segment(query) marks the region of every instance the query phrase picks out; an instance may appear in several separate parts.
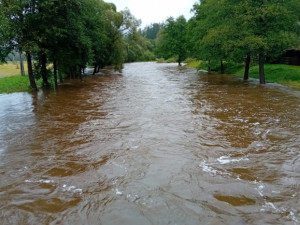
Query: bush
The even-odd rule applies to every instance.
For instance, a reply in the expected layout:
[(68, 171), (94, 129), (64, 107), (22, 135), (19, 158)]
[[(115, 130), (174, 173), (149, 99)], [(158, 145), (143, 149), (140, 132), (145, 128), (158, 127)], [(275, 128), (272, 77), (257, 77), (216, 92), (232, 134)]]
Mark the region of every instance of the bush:
[(176, 63), (177, 62), (177, 58), (173, 57), (166, 60), (168, 61), (165, 62), (170, 63)]
[(155, 61), (157, 61), (157, 63), (166, 63), (166, 60), (163, 58), (159, 58)]

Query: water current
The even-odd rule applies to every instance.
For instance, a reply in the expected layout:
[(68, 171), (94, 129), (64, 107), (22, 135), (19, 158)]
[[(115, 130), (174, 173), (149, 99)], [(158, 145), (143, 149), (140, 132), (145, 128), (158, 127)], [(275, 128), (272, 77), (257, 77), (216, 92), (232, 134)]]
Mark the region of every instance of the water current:
[(42, 91), (36, 94), (20, 93), (0, 95), (0, 225), (54, 225), (61, 224), (84, 225), (160, 225), (271, 224), (300, 224), (300, 93), (276, 84), (258, 85), (256, 81), (245, 82), (238, 78), (229, 75), (207, 74), (173, 64), (135, 63), (126, 65), (121, 74), (108, 69), (95, 76), (87, 76), (80, 80), (67, 81), (55, 91)]

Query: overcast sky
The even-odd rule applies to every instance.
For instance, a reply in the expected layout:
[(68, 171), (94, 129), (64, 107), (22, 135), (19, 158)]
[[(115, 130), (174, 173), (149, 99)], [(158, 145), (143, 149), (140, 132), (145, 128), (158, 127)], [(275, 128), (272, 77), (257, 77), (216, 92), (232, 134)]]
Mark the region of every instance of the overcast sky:
[(195, 2), (198, 2), (198, 0), (105, 0), (105, 2), (112, 2), (117, 6), (117, 10), (120, 11), (127, 7), (134, 16), (138, 19), (142, 19), (142, 27), (143, 27), (152, 23), (159, 22), (164, 22), (167, 18), (171, 16), (175, 18), (183, 14), (187, 20), (191, 17), (190, 9), (191, 10)]

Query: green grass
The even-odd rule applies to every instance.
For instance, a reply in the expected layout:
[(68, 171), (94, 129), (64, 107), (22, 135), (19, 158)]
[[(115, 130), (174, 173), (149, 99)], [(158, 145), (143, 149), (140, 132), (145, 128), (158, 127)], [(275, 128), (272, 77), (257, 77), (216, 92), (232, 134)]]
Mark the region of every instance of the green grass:
[[(265, 67), (265, 77), (267, 82), (274, 82), (286, 85), (300, 90), (300, 66), (296, 66), (279, 64), (266, 64)], [(258, 65), (250, 67), (249, 76), (250, 77), (258, 79), (259, 77), (259, 69)], [(243, 77), (244, 72), (244, 68), (242, 68), (232, 73), (240, 77)]]
[(186, 65), (187, 67), (196, 68), (196, 69), (200, 67), (201, 63), (201, 61), (188, 61), (186, 62), (187, 64)]
[[(267, 82), (274, 82), (288, 86), (289, 86), (298, 90), (300, 90), (300, 66), (296, 66), (280, 64), (266, 64), (265, 67), (265, 77)], [(225, 64), (225, 70), (226, 74), (231, 74), (236, 75), (240, 77), (244, 77), (244, 65), (242, 64), (226, 63), (225, 61), (224, 66)], [(197, 69), (201, 69), (206, 68), (206, 66), (205, 62), (197, 61), (193, 60), (195, 61), (189, 61), (187, 64), (188, 67), (196, 68)], [(255, 66), (251, 66), (249, 73), (249, 77), (259, 79), (259, 69), (258, 65), (253, 65)]]
[(29, 80), (28, 76), (24, 76), (17, 75), (13, 76), (10, 76), (2, 78), (0, 78), (0, 93), (5, 93), (22, 92), (26, 92), (31, 91)]

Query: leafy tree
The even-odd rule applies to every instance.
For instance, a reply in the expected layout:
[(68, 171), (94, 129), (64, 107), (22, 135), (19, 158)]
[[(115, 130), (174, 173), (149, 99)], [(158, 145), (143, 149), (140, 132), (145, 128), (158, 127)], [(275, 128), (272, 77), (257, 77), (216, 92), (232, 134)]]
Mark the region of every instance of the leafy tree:
[[(104, 66), (114, 64), (117, 68), (121, 68), (125, 58), (125, 53), (123, 39), (123, 34), (129, 27), (128, 21), (123, 13), (117, 12), (114, 4), (105, 2), (101, 0), (67, 0), (63, 1), (53, 0), (4, 0), (0, 2), (0, 20), (1, 24), (0, 37), (0, 44), (1, 48), (0, 55), (2, 61), (9, 52), (14, 49), (22, 52), (26, 52), (30, 82), (34, 82), (34, 73), (36, 78), (42, 78), (44, 87), (48, 88), (50, 85), (48, 79), (54, 74), (55, 85), (57, 85), (57, 76), (58, 74), (61, 82), (63, 73), (73, 77), (80, 76), (83, 68), (90, 64), (94, 64), (96, 70)], [(32, 68), (31, 55), (36, 58), (35, 69)], [(53, 62), (53, 72), (46, 66)]]
[(147, 26), (141, 31), (142, 35), (148, 39), (153, 40), (155, 40), (156, 39), (159, 32), (159, 31), (163, 29), (164, 25), (163, 23), (155, 23), (151, 24)]
[(124, 16), (124, 20), (126, 24), (126, 32), (122, 32), (124, 33), (124, 39), (126, 51), (126, 61), (129, 62), (143, 61), (147, 61), (155, 59), (153, 52), (154, 47), (150, 40), (141, 35), (141, 34), (138, 30), (139, 25), (140, 27), (141, 22), (134, 17), (127, 8), (126, 10), (122, 12)]
[[(35, 3), (29, 0), (19, 1), (15, 0), (7, 1), (9, 0), (4, 0), (0, 2), (1, 15), (4, 19), (4, 26), (2, 27), (0, 32), (5, 34), (5, 43), (3, 44), (1, 43), (2, 52), (4, 56), (10, 51), (15, 50), (21, 52), (28, 52), (35, 47), (31, 39), (30, 32), (31, 25), (30, 27), (28, 20), (32, 14), (36, 13), (35, 7)], [(28, 71), (30, 83), (33, 89), (37, 89), (35, 81), (33, 75), (31, 66), (30, 68), (31, 63), (29, 61), (28, 66)]]
[(299, 17), (296, 13), (299, 8), (294, 8), (290, 6), (296, 1), (292, 0), (283, 1), (273, 0), (230, 0), (226, 1), (218, 0), (206, 0), (194, 6), (195, 16), (193, 19), (196, 25), (191, 31), (194, 35), (195, 43), (195, 48), (201, 58), (208, 60), (218, 57), (239, 61), (243, 58), (246, 58), (245, 75), (245, 79), (247, 77), (250, 60), (250, 56), (258, 60), (260, 68), (260, 83), (265, 83), (264, 70), (264, 64), (267, 59), (275, 58), (288, 48), (296, 44), (299, 40), (299, 36), (296, 35), (299, 28), (297, 24)]
[(147, 61), (154, 60), (155, 56), (153, 52), (154, 47), (150, 40), (142, 36), (139, 32), (135, 31), (125, 36), (125, 41), (127, 53), (127, 57), (126, 61), (129, 62), (143, 61)]
[(159, 33), (158, 38), (157, 44), (159, 55), (160, 55), (166, 58), (172, 57), (176, 56), (178, 64), (181, 65), (182, 61), (186, 58), (187, 54), (187, 22), (184, 16), (180, 16), (175, 21), (175, 19), (171, 17), (167, 19), (166, 24), (163, 30)]
[(6, 56), (10, 53), (12, 49), (12, 45), (10, 42), (11, 30), (9, 26), (9, 22), (5, 16), (4, 12), (4, 8), (2, 3), (0, 3), (0, 63), (4, 63), (5, 61)]

